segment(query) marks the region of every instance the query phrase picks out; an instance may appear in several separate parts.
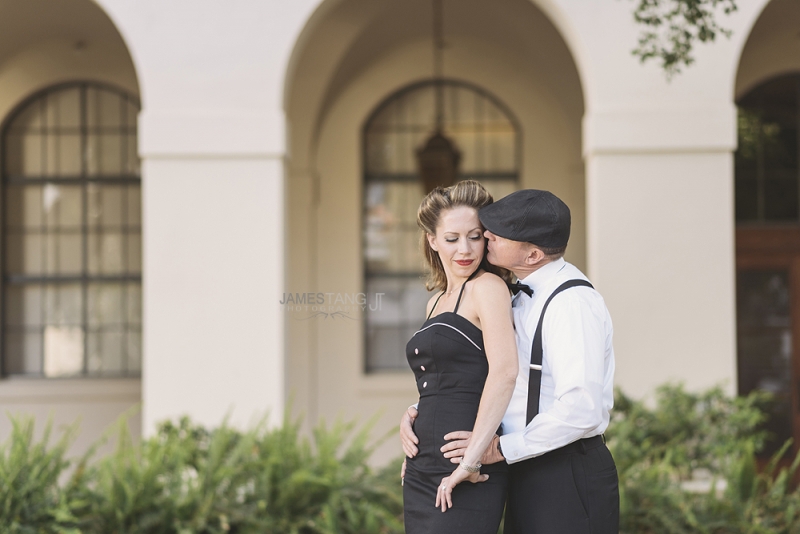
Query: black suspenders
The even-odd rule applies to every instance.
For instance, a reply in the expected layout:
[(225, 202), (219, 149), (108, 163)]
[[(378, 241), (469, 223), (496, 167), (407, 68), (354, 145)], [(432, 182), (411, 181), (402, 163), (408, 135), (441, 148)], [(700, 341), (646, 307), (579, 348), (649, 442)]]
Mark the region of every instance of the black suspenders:
[(585, 280), (576, 279), (567, 281), (558, 287), (548, 298), (543, 307), (533, 339), (531, 352), (528, 393), (528, 399), (526, 417), (526, 426), (539, 412), (543, 355), (542, 330), (543, 322), (548, 305), (555, 296), (561, 292), (572, 287), (583, 286), (593, 288), (592, 284)]

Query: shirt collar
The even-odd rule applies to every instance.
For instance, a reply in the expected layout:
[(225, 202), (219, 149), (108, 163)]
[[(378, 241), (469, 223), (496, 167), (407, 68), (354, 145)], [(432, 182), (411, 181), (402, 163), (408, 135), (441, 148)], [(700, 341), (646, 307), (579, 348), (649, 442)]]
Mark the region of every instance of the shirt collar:
[(540, 290), (559, 272), (566, 266), (566, 262), (562, 256), (538, 269), (519, 282), (526, 284), (534, 291), (534, 296)]

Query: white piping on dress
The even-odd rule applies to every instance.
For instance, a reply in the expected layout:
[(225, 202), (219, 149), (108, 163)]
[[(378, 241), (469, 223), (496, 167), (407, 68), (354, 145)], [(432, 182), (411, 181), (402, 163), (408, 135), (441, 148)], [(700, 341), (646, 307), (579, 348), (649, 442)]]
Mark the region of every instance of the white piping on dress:
[(453, 326), (445, 323), (434, 323), (429, 325), (422, 329), (417, 331), (414, 335), (415, 335), (433, 326), (437, 325), (441, 325), (446, 326), (458, 332), (463, 336), (479, 350), (483, 350), (479, 346), (464, 333), (460, 330)]

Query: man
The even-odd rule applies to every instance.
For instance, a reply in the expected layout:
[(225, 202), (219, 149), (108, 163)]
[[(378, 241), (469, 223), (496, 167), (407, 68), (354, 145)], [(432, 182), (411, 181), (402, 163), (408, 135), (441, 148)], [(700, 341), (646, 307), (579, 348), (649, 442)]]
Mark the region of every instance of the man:
[[(568, 207), (551, 192), (523, 189), (479, 210), (488, 243), (488, 262), (512, 271), (521, 283), (511, 285), (516, 291), (512, 304), (520, 366), (514, 393), (503, 420), (501, 436), (494, 438), (481, 463), (489, 464), (505, 460), (509, 465), (509, 489), (504, 530), (508, 534), (617, 534), (619, 521), (619, 499), (616, 467), (602, 435), (608, 425), (613, 399), (614, 355), (612, 345), (612, 323), (603, 300), (579, 270), (562, 259), (570, 234), (570, 213)], [(407, 456), (415, 456), (418, 441), (411, 427), (418, 411), (411, 406), (401, 420), (401, 440)], [(470, 431), (460, 431), (444, 436), (450, 442), (442, 448), (443, 454), (457, 464), (469, 443)]]

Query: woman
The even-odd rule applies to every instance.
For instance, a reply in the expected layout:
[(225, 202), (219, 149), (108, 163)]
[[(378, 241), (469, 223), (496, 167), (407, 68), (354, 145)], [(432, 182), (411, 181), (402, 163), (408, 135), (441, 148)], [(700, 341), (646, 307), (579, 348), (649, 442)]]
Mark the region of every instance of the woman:
[[(408, 534), (431, 533), (496, 534), (505, 502), (507, 476), (505, 463), (481, 467), (479, 462), (499, 426), (512, 394), (517, 374), (517, 358), (509, 292), (500, 271), (486, 262), (486, 243), (477, 210), (492, 202), (492, 197), (478, 182), (469, 180), (444, 189), (436, 187), (422, 202), (418, 211), (418, 223), (423, 232), (422, 245), (430, 273), (427, 288), (438, 290), (428, 303), (426, 321), (410, 340), (406, 348), (407, 358), (416, 378), (420, 399), (414, 430), (419, 439), (419, 452), (407, 461), (404, 482), (404, 505), (405, 527)], [(448, 432), (473, 429), (472, 439), (460, 465), (455, 465), (439, 451)]]

